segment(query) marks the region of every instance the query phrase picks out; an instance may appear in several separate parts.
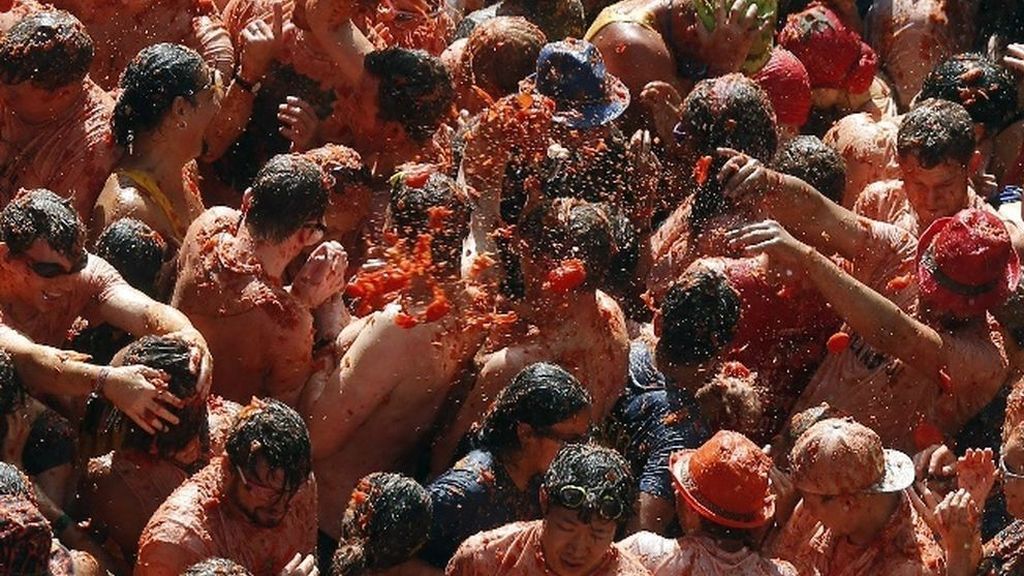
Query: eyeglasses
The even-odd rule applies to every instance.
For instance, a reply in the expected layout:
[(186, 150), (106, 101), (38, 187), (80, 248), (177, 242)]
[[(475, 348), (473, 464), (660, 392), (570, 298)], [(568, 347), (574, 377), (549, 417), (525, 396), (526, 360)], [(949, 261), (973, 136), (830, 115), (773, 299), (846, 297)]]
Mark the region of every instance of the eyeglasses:
[(1017, 473), (1009, 470), (1006, 466), (1004, 457), (1001, 454), (998, 467), (1002, 473), (1005, 479), (1020, 481), (1024, 480), (1024, 474)]
[(21, 255), (22, 259), (26, 260), (28, 266), (37, 276), (48, 279), (76, 273), (84, 269), (88, 262), (88, 253), (83, 250), (80, 256), (74, 261), (68, 270), (62, 264), (51, 262), (43, 262), (37, 261), (26, 255)]
[(291, 490), (284, 488), (275, 488), (259, 484), (249, 481), (240, 466), (236, 465), (235, 468), (243, 484), (251, 494), (262, 501), (275, 504), (284, 499), (287, 505), (295, 495), (298, 490)]
[(588, 509), (597, 511), (604, 519), (612, 521), (618, 520), (623, 514), (625, 510), (623, 503), (619, 500), (610, 495), (589, 491), (582, 487), (574, 485), (565, 485), (558, 490), (557, 499), (562, 506), (571, 510)]

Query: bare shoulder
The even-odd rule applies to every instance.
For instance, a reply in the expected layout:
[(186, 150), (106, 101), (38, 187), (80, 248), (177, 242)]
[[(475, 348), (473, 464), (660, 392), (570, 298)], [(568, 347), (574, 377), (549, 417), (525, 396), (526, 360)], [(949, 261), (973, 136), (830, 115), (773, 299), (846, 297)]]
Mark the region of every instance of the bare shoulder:
[(672, 55), (660, 34), (644, 26), (623, 22), (609, 23), (592, 38), (593, 45), (597, 46), (605, 60), (609, 71), (621, 79), (637, 97), (647, 82), (658, 80), (672, 82), (676, 73)]

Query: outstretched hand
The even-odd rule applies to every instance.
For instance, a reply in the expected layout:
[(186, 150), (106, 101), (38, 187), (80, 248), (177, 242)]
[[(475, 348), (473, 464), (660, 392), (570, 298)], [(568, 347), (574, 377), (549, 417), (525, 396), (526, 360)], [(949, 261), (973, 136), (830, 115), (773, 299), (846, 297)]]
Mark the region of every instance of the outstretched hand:
[(277, 0), (272, 5), (272, 15), (269, 23), (261, 19), (254, 20), (243, 29), (240, 36), (240, 45), (239, 74), (243, 80), (251, 83), (258, 82), (266, 73), (271, 63), (278, 55), (283, 45), (284, 31), (284, 23), (283, 6), (281, 0)]
[(311, 105), (303, 99), (293, 96), (288, 96), (285, 102), (279, 105), (277, 117), (281, 124), (280, 133), (291, 141), (290, 152), (297, 153), (304, 152), (312, 148), (319, 122), (319, 118)]
[(730, 148), (718, 148), (716, 153), (728, 159), (718, 173), (717, 178), (722, 187), (722, 193), (728, 198), (734, 201), (739, 201), (747, 198), (764, 197), (766, 193), (776, 189), (782, 185), (782, 175), (766, 166), (758, 160), (746, 154)]
[(291, 286), (291, 294), (301, 301), (312, 311), (336, 294), (344, 290), (346, 282), (346, 271), (348, 267), (348, 259), (347, 254), (341, 244), (335, 241), (330, 241), (322, 243), (313, 250), (296, 276)]
[(699, 22), (695, 29), (702, 46), (716, 47), (717, 61), (709, 63), (709, 71), (716, 75), (738, 71), (746, 58), (751, 46), (763, 34), (773, 25), (771, 18), (758, 18), (759, 8), (755, 0), (735, 0), (730, 6), (726, 0), (714, 2), (715, 6), (713, 15), (714, 23), (710, 29)]
[(1006, 53), (1003, 59), (1003, 62), (1005, 66), (1015, 71), (1019, 74), (1024, 75), (1024, 43), (1013, 43), (1008, 45)]
[(957, 483), (959, 488), (968, 492), (974, 502), (980, 506), (984, 506), (996, 478), (996, 467), (993, 457), (993, 452), (991, 448), (982, 449), (968, 449), (964, 455), (958, 459), (956, 467)]
[(280, 573), (279, 576), (318, 576), (319, 572), (316, 566), (314, 555), (308, 555), (296, 554)]

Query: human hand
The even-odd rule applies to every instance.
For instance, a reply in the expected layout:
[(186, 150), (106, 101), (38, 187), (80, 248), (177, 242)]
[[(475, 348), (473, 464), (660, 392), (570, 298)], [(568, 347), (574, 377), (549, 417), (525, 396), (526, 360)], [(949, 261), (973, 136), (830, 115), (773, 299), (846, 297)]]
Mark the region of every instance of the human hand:
[(974, 540), (980, 533), (980, 524), (981, 514), (979, 508), (966, 490), (959, 489), (950, 493), (935, 507), (934, 516), (939, 533), (947, 550), (961, 550), (970, 548)]
[(663, 81), (651, 81), (645, 85), (641, 91), (638, 100), (645, 110), (658, 136), (665, 145), (674, 145), (673, 129), (681, 118), (683, 100), (676, 88)]
[(802, 270), (807, 256), (813, 250), (796, 239), (778, 223), (772, 220), (767, 220), (730, 230), (725, 234), (731, 249), (740, 250), (748, 255), (766, 254), (772, 260), (796, 270)]
[(640, 129), (636, 131), (631, 138), (627, 152), (632, 168), (632, 185), (635, 196), (635, 204), (629, 207), (632, 221), (647, 229), (654, 210), (654, 201), (657, 195), (657, 188), (661, 171), (661, 163), (652, 149), (652, 140), (649, 131)]
[(299, 271), (291, 286), (291, 294), (306, 305), (310, 310), (314, 310), (336, 294), (344, 290), (346, 282), (346, 271), (348, 267), (347, 254), (341, 244), (335, 241), (330, 241), (322, 243), (313, 250)]
[(701, 45), (709, 49), (708, 70), (712, 76), (738, 71), (745, 60), (753, 43), (773, 25), (771, 18), (758, 18), (759, 8), (755, 0), (736, 0), (726, 9), (728, 0), (714, 1), (713, 25), (709, 27), (699, 22), (696, 26), (696, 32)]
[(980, 507), (984, 507), (996, 478), (996, 467), (993, 456), (993, 452), (991, 448), (982, 449), (968, 449), (964, 456), (960, 457), (956, 464), (956, 472), (958, 488), (967, 492), (975, 503)]
[(269, 24), (261, 19), (253, 21), (242, 30), (240, 43), (241, 47), (239, 75), (245, 82), (256, 83), (266, 74), (270, 64), (277, 56), (283, 44), (284, 26), (283, 6), (281, 0), (277, 0), (272, 5), (272, 18)]
[(280, 573), (279, 576), (318, 576), (319, 572), (316, 566), (315, 559), (311, 554), (304, 556), (298, 552)]
[(1010, 69), (1015, 71), (1019, 74), (1024, 75), (1024, 43), (1012, 43), (1007, 46), (1006, 54), (1003, 59), (1003, 64)]
[(184, 403), (167, 390), (167, 375), (162, 371), (142, 365), (129, 365), (117, 367), (104, 367), (100, 370), (107, 371), (104, 381), (100, 383), (102, 392), (119, 410), (130, 418), (147, 433), (152, 434), (167, 429), (164, 423), (177, 424), (180, 420), (165, 408), (167, 404), (180, 408)]
[(946, 445), (940, 444), (934, 444), (915, 454), (912, 459), (915, 467), (915, 476), (918, 481), (924, 481), (931, 478), (949, 479), (956, 473), (956, 458)]
[(285, 102), (279, 105), (277, 117), (282, 124), (279, 129), (282, 134), (291, 141), (290, 152), (303, 152), (311, 148), (316, 134), (319, 120), (311, 105), (301, 98), (288, 96)]
[(783, 175), (765, 166), (758, 160), (745, 154), (730, 148), (718, 148), (716, 153), (728, 159), (719, 171), (717, 175), (724, 196), (734, 201), (740, 201), (746, 198), (763, 197), (768, 192), (782, 187)]

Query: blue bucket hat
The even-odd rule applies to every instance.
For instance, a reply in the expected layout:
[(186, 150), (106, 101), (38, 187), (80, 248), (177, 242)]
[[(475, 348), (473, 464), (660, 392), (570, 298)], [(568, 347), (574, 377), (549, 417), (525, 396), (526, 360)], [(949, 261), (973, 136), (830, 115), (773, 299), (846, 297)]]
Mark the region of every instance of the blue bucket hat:
[(538, 58), (536, 73), (528, 78), (526, 86), (555, 101), (556, 107), (552, 120), (573, 128), (590, 128), (606, 124), (621, 115), (629, 105), (630, 97), (628, 88), (616, 77), (607, 72), (602, 56), (596, 47), (586, 40), (570, 39), (546, 44), (541, 50)]

